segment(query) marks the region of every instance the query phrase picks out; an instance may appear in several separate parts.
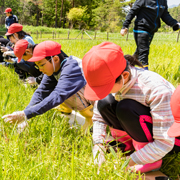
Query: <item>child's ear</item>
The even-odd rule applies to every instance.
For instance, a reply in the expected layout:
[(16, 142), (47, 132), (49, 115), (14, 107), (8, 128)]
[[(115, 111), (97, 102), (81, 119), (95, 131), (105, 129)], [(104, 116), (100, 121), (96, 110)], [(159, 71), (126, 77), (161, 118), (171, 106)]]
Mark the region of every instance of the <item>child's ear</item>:
[(53, 58), (54, 62), (56, 62), (56, 63), (60, 61), (59, 56), (55, 55)]
[(125, 80), (126, 79), (129, 77), (130, 73), (127, 71), (125, 71), (122, 73)]
[(27, 49), (26, 48), (25, 53), (30, 53), (30, 51), (31, 50)]

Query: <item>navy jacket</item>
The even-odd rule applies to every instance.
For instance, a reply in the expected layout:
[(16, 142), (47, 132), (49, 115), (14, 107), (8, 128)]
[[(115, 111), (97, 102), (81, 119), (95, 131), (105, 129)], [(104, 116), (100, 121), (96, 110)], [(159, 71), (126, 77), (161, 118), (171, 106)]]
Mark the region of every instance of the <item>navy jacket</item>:
[(14, 23), (18, 23), (18, 19), (16, 15), (11, 15), (13, 16), (6, 17), (5, 20), (5, 25), (6, 29), (8, 29), (10, 25)]
[(86, 82), (83, 74), (81, 60), (73, 56), (71, 56), (67, 58), (67, 59), (61, 66), (59, 72), (55, 73), (51, 76), (44, 75), (40, 85), (36, 90), (29, 104), (24, 111), (28, 119), (29, 119), (37, 115), (38, 115), (42, 114), (51, 109), (61, 104), (62, 103), (67, 99), (73, 95), (86, 85)]
[(152, 34), (158, 31), (158, 27), (159, 29), (161, 25), (160, 20), (160, 18), (168, 25), (172, 27), (176, 25), (177, 23), (177, 21), (171, 17), (171, 16), (168, 11), (167, 0), (136, 0), (133, 6), (130, 11), (126, 17), (126, 19), (123, 24), (123, 29), (126, 28), (128, 28), (133, 18), (136, 16), (135, 25), (134, 30), (141, 30), (146, 31)]

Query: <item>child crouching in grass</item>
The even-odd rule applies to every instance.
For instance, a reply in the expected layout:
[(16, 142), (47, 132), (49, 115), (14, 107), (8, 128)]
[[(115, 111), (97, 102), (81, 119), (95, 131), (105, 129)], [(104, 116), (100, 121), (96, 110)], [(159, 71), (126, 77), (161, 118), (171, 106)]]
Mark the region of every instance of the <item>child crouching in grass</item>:
[(39, 44), (34, 48), (33, 55), (28, 61), (31, 62), (35, 62), (36, 66), (44, 75), (42, 80), (39, 86), (36, 90), (29, 104), (24, 111), (18, 111), (8, 115), (3, 116), (5, 122), (14, 123), (22, 123), (28, 119), (37, 116), (35, 115), (40, 115), (53, 108), (63, 103), (65, 107), (71, 110), (78, 110), (85, 118), (85, 123), (82, 128), (87, 132), (88, 127), (92, 125), (92, 102), (84, 98), (84, 88), (86, 84), (86, 81), (84, 77), (81, 64), (81, 60), (76, 57), (72, 56), (65, 58), (61, 53), (61, 46), (59, 43), (52, 41), (44, 41)]
[(135, 65), (142, 66), (139, 61), (129, 55), (124, 56), (120, 46), (110, 42), (104, 42), (94, 47), (86, 53), (82, 60), (83, 69), (87, 84), (85, 90), (85, 98), (95, 101), (93, 117), (93, 140), (94, 144), (93, 153), (95, 158), (98, 151), (100, 152), (96, 160), (99, 165), (105, 160), (104, 153), (105, 149), (103, 145), (105, 141), (106, 129), (107, 125), (109, 126), (113, 137), (124, 145), (124, 151), (132, 150), (134, 146), (136, 151), (131, 154), (128, 166), (128, 168), (134, 171), (143, 173), (146, 172), (158, 170), (162, 164), (162, 159), (166, 154), (180, 151), (180, 145), (179, 141), (180, 137), (175, 138), (168, 136), (167, 132), (174, 121), (170, 105), (170, 100), (175, 88), (167, 81), (157, 73), (145, 70), (141, 68), (134, 67)]

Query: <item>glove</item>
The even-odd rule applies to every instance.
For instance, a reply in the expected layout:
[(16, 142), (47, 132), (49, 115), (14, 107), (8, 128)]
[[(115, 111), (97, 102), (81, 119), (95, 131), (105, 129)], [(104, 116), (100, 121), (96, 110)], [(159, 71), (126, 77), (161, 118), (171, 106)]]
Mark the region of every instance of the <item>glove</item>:
[(1, 46), (1, 52), (5, 52), (9, 50), (7, 47)]
[(126, 27), (125, 29), (121, 29), (120, 34), (123, 36), (127, 34), (128, 30)]
[(180, 29), (180, 23), (177, 23), (177, 24), (173, 26), (173, 31), (176, 31)]
[(17, 125), (17, 130), (18, 134), (19, 134), (24, 131), (24, 129), (28, 126), (28, 122), (26, 120), (22, 122)]
[[(100, 144), (96, 144), (95, 146), (94, 144), (93, 150), (94, 164), (98, 164), (99, 168), (104, 161), (105, 163), (105, 154), (104, 154), (106, 150), (104, 146)], [(98, 152), (98, 156), (97, 154)]]
[(29, 77), (25, 80), (31, 85), (36, 85), (37, 84), (36, 80), (37, 79), (33, 77)]
[(18, 123), (18, 124), (23, 122), (24, 121), (28, 120), (27, 119), (26, 115), (25, 115), (24, 111), (18, 111), (14, 112), (12, 114), (4, 115), (2, 118), (4, 119), (5, 123), (9, 122), (10, 123), (14, 123), (12, 124)]
[(3, 53), (3, 57), (10, 56), (14, 56), (14, 52), (12, 51), (7, 51)]

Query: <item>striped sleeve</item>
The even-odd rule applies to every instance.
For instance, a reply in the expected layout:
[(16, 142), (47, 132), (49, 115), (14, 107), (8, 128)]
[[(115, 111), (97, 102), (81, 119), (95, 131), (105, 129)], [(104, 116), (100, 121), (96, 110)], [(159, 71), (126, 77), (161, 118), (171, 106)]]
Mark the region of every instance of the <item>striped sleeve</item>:
[(147, 103), (149, 103), (150, 104), (151, 114), (153, 122), (153, 137), (154, 141), (149, 143), (141, 149), (135, 152), (131, 155), (131, 157), (135, 163), (139, 164), (143, 164), (152, 163), (161, 159), (170, 151), (171, 151), (174, 145), (175, 138), (172, 138), (167, 135), (167, 132), (170, 127), (173, 123), (174, 122), (174, 118), (173, 118), (170, 106), (170, 100), (172, 93), (168, 88), (164, 86), (160, 86), (160, 87), (154, 89), (152, 92), (148, 93), (149, 95), (147, 98)]
[(97, 108), (97, 102), (99, 101), (96, 101), (94, 105), (93, 112), (93, 119), (92, 117), (93, 121), (93, 143), (96, 144), (103, 144), (105, 140), (106, 133), (106, 129), (107, 125), (106, 124), (102, 118)]
[(15, 19), (15, 23), (18, 23), (18, 19), (16, 15), (14, 15)]

